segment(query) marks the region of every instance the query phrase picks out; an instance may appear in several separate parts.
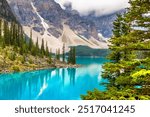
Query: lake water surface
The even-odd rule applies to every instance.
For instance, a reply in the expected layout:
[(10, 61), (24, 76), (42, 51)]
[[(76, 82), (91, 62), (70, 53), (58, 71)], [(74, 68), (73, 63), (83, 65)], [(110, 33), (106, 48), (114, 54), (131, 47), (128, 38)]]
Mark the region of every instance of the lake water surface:
[(5, 74), (1, 74), (0, 77), (0, 99), (3, 100), (80, 100), (80, 95), (82, 94), (86, 94), (87, 91), (96, 88), (103, 91), (106, 90), (106, 86), (100, 85), (101, 82), (109, 82), (101, 77), (102, 66), (107, 60), (103, 58), (80, 58), (82, 57), (76, 59), (78, 64), (82, 64), (83, 66), (79, 68), (52, 69), (35, 71), (17, 73)]

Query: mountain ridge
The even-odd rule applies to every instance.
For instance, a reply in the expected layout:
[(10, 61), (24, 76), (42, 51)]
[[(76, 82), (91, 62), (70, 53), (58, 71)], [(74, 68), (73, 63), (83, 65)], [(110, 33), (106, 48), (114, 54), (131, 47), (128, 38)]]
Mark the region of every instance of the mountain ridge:
[[(112, 21), (116, 18), (115, 14), (113, 14), (109, 16), (98, 17), (84, 16), (85, 17), (80, 16), (78, 12), (70, 8), (62, 9), (60, 5), (53, 0), (42, 0), (44, 1), (38, 0), (29, 0), (25, 1), (21, 0), (8, 0), (11, 7), (14, 13), (16, 14), (17, 18), (20, 22), (24, 28), (25, 33), (29, 36), (30, 36), (30, 28), (34, 29), (33, 34), (33, 41), (36, 42), (38, 34), (39, 42), (40, 44), (43, 37), (48, 44), (50, 46), (48, 47), (53, 49), (53, 53), (58, 48), (62, 48), (64, 42), (62, 41), (61, 37), (63, 37), (65, 27), (63, 26), (69, 26), (68, 30), (72, 30), (74, 32), (71, 40), (76, 40), (76, 42), (80, 41), (85, 42), (81, 45), (86, 45), (90, 47), (90, 46), (95, 45), (95, 47), (100, 49), (103, 48), (108, 48), (107, 44), (107, 40), (101, 36), (101, 37), (98, 35), (103, 35), (108, 38), (112, 35)], [(66, 43), (67, 48), (70, 46), (80, 45), (76, 43), (74, 44), (69, 44), (69, 42)], [(84, 39), (93, 43), (89, 46)], [(68, 36), (66, 37), (70, 37), (69, 33)]]

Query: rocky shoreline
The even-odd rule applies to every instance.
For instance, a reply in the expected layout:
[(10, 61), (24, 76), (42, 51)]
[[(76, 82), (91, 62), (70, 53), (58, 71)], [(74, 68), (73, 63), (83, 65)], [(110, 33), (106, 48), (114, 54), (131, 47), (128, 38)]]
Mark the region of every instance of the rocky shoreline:
[(6, 69), (0, 70), (0, 74), (12, 73), (17, 72), (23, 72), (37, 70), (51, 69), (62, 68), (77, 68), (82, 66), (78, 64), (69, 64), (62, 62), (58, 61), (60, 62), (56, 61), (58, 62), (45, 66), (39, 66), (32, 68), (33, 67), (29, 68), (29, 67), (25, 69), (19, 71), (15, 71), (8, 69)]
[(77, 68), (81, 66), (82, 65), (76, 64), (69, 64), (65, 62), (57, 61), (56, 61), (52, 64), (54, 68)]
[[(30, 55), (32, 54), (21, 55), (13, 50), (13, 47), (9, 47), (9, 46), (3, 49), (0, 46), (0, 74), (7, 73), (21, 72), (28, 71), (38, 70), (42, 69), (59, 68), (76, 68), (81, 66), (82, 65), (74, 64), (69, 64), (66, 62), (62, 62), (62, 61), (57, 59), (53, 57), (54, 58), (50, 58), (45, 56), (44, 57), (36, 56)], [(15, 57), (12, 56), (15, 55)], [(12, 54), (13, 53), (15, 54)]]

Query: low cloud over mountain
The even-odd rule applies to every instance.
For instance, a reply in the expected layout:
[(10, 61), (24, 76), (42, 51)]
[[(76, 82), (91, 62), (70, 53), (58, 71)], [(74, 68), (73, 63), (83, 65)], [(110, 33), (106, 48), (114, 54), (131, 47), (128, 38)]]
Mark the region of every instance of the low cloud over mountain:
[(62, 8), (65, 8), (64, 5), (69, 4), (71, 4), (73, 9), (78, 11), (80, 14), (81, 15), (89, 15), (91, 13), (95, 13), (96, 16), (100, 16), (110, 14), (125, 8), (129, 6), (128, 1), (130, 0), (55, 0), (56, 2), (60, 4)]

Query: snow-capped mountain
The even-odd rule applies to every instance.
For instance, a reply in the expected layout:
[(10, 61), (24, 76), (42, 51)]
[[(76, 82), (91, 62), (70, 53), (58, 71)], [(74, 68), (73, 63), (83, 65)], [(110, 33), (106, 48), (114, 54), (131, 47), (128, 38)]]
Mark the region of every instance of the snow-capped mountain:
[(80, 14), (76, 11), (71, 8), (71, 6), (66, 6), (65, 5), (66, 9), (62, 9), (60, 5), (53, 0), (7, 0), (9, 3), (13, 11), (22, 25), (25, 33), (26, 33), (29, 37), (31, 28), (33, 29), (33, 40), (35, 43), (38, 37), (39, 40), (39, 44), (43, 38), (48, 44), (49, 48), (52, 48), (53, 52), (55, 52), (55, 50), (59, 48), (61, 49), (63, 45), (64, 42), (68, 48), (68, 46), (77, 46), (79, 45), (88, 46), (92, 48), (107, 48), (107, 42), (103, 36), (103, 35), (108, 38), (112, 35), (112, 23), (116, 16), (117, 15), (113, 14), (101, 17), (95, 17), (92, 13), (88, 16), (80, 16)]

